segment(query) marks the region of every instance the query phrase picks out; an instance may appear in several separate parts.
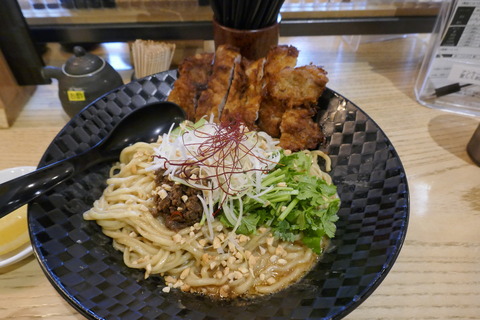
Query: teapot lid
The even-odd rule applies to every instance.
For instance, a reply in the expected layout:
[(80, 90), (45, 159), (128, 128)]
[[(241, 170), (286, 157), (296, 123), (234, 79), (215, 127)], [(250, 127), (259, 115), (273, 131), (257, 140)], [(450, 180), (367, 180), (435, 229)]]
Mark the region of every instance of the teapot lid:
[(93, 73), (102, 69), (106, 62), (100, 57), (87, 52), (86, 52), (84, 48), (79, 46), (75, 46), (73, 50), (74, 55), (68, 59), (63, 67), (64, 72), (70, 75), (84, 75)]

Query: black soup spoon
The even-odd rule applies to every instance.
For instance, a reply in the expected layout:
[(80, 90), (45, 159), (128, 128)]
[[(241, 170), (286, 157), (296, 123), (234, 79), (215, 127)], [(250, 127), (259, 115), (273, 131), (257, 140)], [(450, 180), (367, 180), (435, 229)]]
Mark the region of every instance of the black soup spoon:
[(63, 181), (72, 177), (82, 171), (102, 162), (118, 160), (121, 150), (128, 146), (140, 141), (150, 143), (157, 141), (159, 135), (168, 132), (172, 125), (181, 123), (186, 117), (184, 111), (176, 104), (164, 101), (150, 104), (134, 110), (122, 119), (107, 136), (93, 147), (79, 154), (38, 169), (35, 171), (4, 183), (0, 185), (0, 218), (43, 194)]

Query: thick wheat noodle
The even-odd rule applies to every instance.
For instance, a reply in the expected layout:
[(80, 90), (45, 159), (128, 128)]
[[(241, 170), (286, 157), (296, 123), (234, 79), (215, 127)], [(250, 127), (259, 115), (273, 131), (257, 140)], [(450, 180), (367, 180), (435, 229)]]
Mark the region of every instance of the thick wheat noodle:
[[(233, 297), (244, 294), (253, 295), (275, 292), (300, 278), (305, 272), (309, 270), (316, 259), (316, 255), (303, 244), (286, 242), (274, 239), (267, 228), (243, 239), (238, 235), (233, 235), (233, 244), (229, 231), (224, 229), (220, 222), (215, 220), (213, 226), (217, 237), (223, 239), (220, 246), (215, 246), (208, 234), (206, 226), (197, 225), (174, 232), (165, 227), (161, 219), (154, 217), (151, 211), (154, 206), (155, 172), (146, 170), (151, 165), (153, 150), (158, 144), (138, 143), (123, 150), (119, 163), (112, 167), (104, 193), (84, 215), (86, 220), (95, 220), (102, 229), (104, 234), (113, 239), (114, 248), (123, 252), (123, 258), (126, 265), (131, 268), (144, 269), (146, 278), (152, 274), (162, 274), (167, 284), (173, 288), (180, 287), (183, 291), (210, 293), (224, 297)], [(323, 176), (323, 172), (315, 167), (311, 173)], [(280, 258), (284, 260), (282, 264), (271, 262)], [(273, 258), (271, 257), (283, 251), (283, 255)], [(314, 158), (323, 155), (315, 153)]]

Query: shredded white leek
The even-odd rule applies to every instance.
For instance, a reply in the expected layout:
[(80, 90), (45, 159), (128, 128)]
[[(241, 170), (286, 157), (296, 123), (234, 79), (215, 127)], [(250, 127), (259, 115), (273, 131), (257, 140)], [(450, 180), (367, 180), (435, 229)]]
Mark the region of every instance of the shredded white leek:
[[(185, 122), (180, 125), (180, 134), (170, 131), (162, 137), (160, 145), (154, 150), (155, 154), (152, 165), (148, 170), (164, 169), (170, 180), (201, 190), (203, 195), (199, 197), (204, 208), (204, 219), (207, 223), (211, 235), (213, 235), (212, 225), (215, 211), (214, 207), (220, 205), (225, 206), (224, 213), (231, 224), (237, 229), (240, 224), (243, 213), (241, 208), (239, 213), (234, 212), (233, 205), (229, 205), (233, 199), (237, 200), (246, 194), (251, 197), (259, 199), (255, 196), (269, 191), (270, 187), (262, 185), (261, 181), (268, 172), (273, 169), (280, 159), (280, 148), (277, 146), (278, 142), (265, 133), (245, 130), (244, 137), (240, 147), (220, 151), (221, 159), (215, 156), (208, 158), (200, 158), (198, 147), (223, 129), (217, 124), (209, 120), (200, 127), (195, 128), (193, 124)], [(194, 163), (198, 170), (198, 175), (201, 181), (189, 179), (178, 174), (186, 163)], [(231, 166), (242, 169), (232, 173)]]

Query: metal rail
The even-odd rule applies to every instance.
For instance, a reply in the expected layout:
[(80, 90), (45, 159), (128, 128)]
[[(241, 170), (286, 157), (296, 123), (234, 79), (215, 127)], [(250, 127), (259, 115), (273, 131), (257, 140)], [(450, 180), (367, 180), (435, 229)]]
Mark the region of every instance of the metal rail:
[[(30, 25), (30, 31), (33, 41), (39, 43), (55, 42), (66, 43), (126, 42), (141, 38), (156, 40), (213, 40), (213, 29), (210, 21), (187, 22), (134, 23), (76, 24), (48, 25)], [(282, 20), (280, 32), (281, 36), (309, 36), (332, 35), (359, 35), (427, 33), (431, 32), (436, 20), (436, 16), (402, 16), (398, 17), (376, 17), (321, 19), (297, 20)]]

